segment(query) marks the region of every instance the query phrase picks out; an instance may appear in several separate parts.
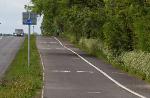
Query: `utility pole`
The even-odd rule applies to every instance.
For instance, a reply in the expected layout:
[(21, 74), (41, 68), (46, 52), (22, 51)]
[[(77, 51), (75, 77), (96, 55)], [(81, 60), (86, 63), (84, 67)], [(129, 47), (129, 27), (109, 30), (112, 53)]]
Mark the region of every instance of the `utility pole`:
[[(28, 68), (30, 65), (30, 35), (31, 31), (30, 33), (31, 29), (30, 31), (31, 27), (30, 23), (29, 22), (28, 29), (28, 33), (29, 31), (28, 36)], [(28, 21), (30, 22), (31, 21), (30, 18), (30, 11), (29, 13), (28, 11), (29, 15)]]

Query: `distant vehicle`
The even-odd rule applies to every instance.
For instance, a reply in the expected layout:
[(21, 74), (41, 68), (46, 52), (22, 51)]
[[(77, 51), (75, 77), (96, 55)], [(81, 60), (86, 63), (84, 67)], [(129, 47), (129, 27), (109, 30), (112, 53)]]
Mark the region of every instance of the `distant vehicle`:
[(19, 36), (23, 37), (24, 35), (24, 30), (22, 29), (15, 29), (15, 33), (12, 34), (15, 36)]
[(2, 32), (1, 34), (0, 32), (0, 36), (3, 36)]

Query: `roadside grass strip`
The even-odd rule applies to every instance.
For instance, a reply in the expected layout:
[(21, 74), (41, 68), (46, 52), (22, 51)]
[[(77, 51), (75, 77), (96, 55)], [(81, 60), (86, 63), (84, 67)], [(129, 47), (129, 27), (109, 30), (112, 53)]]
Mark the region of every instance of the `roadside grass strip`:
[(25, 40), (19, 51), (16, 56), (12, 63), (8, 69), (5, 74), (2, 78), (1, 82), (0, 83), (0, 98), (33, 98), (37, 93), (38, 91), (39, 93), (42, 88), (42, 68), (40, 60), (40, 56), (37, 49), (36, 44), (36, 38), (33, 36), (31, 36), (31, 62), (29, 68), (28, 65), (28, 52), (27, 54), (28, 48), (28, 44), (27, 37)]

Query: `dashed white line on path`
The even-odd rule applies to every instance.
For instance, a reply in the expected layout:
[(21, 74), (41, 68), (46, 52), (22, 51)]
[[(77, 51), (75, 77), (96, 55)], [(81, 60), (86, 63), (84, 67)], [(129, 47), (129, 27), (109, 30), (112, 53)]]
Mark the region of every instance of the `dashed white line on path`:
[(60, 44), (60, 45), (70, 51), (75, 54), (84, 61), (91, 66), (101, 73), (110, 80), (121, 88), (131, 93), (132, 94), (137, 96), (141, 98), (148, 98), (144, 96), (128, 88), (117, 81), (110, 76), (105, 72), (94, 65), (87, 60), (83, 57), (79, 55), (79, 54), (67, 47), (63, 45), (61, 41), (55, 37), (54, 36), (55, 40), (57, 40)]
[(88, 73), (93, 74), (95, 72), (91, 71), (75, 71), (78, 73)]
[(53, 70), (50, 72), (55, 73), (70, 73), (72, 71), (64, 70)]
[(41, 48), (41, 50), (52, 50), (52, 48)]
[(102, 92), (87, 92), (90, 94), (100, 94)]

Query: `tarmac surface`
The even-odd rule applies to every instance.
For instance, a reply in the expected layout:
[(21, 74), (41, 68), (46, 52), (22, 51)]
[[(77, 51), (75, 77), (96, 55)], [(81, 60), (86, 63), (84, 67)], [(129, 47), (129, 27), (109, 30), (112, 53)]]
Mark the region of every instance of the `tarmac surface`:
[(3, 74), (4, 74), (8, 67), (10, 65), (19, 49), (21, 44), (23, 43), (24, 39), (24, 37), (14, 37), (9, 36), (5, 37), (0, 37), (0, 76), (1, 78)]
[(111, 65), (106, 63), (102, 60), (96, 58), (92, 56), (90, 56), (86, 53), (76, 48), (71, 44), (65, 40), (54, 38), (56, 37), (37, 37), (37, 44), (39, 51), (41, 55), (41, 60), (43, 65), (44, 85), (42, 93), (42, 98), (150, 98), (150, 85), (141, 80), (127, 74), (115, 68)]

